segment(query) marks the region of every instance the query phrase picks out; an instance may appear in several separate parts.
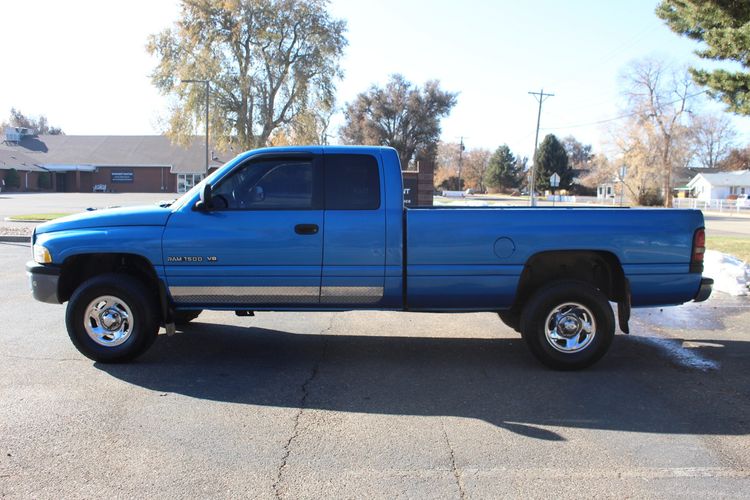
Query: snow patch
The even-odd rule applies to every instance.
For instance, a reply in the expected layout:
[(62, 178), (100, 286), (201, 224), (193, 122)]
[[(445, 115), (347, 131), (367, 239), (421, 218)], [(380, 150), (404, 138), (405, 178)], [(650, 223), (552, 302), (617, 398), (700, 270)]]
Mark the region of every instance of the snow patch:
[(731, 255), (711, 250), (707, 250), (705, 254), (703, 276), (714, 279), (713, 289), (735, 296), (742, 296), (750, 294), (750, 266), (743, 261)]
[(649, 344), (658, 348), (671, 360), (678, 365), (687, 368), (694, 369), (705, 372), (717, 370), (720, 366), (718, 362), (704, 357), (693, 350), (684, 346), (682, 342), (677, 340), (658, 337), (652, 337), (638, 336), (630, 335), (632, 339), (645, 344)]

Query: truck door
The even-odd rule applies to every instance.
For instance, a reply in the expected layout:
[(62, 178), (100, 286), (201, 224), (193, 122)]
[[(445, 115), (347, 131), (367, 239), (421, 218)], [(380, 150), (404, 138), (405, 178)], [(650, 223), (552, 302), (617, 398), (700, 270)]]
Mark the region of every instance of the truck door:
[(336, 307), (359, 306), (377, 306), (382, 302), (385, 277), (386, 213), (382, 195), (384, 188), (382, 166), (377, 157), (369, 154), (344, 154), (328, 150), (325, 154), (325, 223), (321, 297), (321, 305)]
[(324, 226), (322, 158), (317, 155), (292, 153), (251, 157), (224, 176), (213, 187), (212, 210), (202, 210), (186, 207), (170, 217), (163, 238), (163, 249), (166, 274), (170, 293), (177, 304), (203, 306), (215, 304), (219, 307), (292, 307), (319, 304)]

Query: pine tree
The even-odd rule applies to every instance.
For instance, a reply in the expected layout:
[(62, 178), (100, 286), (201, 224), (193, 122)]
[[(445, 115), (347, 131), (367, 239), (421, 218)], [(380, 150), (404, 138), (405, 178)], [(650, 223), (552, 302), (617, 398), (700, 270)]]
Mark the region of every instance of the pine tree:
[(556, 172), (560, 177), (560, 186), (556, 189), (569, 189), (571, 184), (573, 175), (569, 163), (568, 156), (562, 144), (555, 135), (549, 134), (544, 139), (540, 145), (535, 156), (534, 161), (536, 172), (536, 187), (539, 191), (550, 189), (549, 177)]
[(518, 186), (519, 181), (517, 169), (518, 161), (508, 146), (504, 144), (495, 151), (489, 160), (486, 176), (486, 182), (488, 186), (495, 188), (513, 188)]
[[(702, 43), (702, 49), (695, 51), (700, 58), (716, 61), (729, 61), (739, 63), (746, 70), (750, 67), (750, 36), (748, 36), (750, 25), (750, 3), (746, 1), (730, 0), (663, 0), (656, 9), (657, 15), (664, 20), (672, 31)], [(725, 103), (729, 111), (744, 115), (750, 115), (750, 71), (730, 71), (724, 69), (706, 70), (691, 68), (691, 73), (696, 83), (708, 87), (709, 95)]]

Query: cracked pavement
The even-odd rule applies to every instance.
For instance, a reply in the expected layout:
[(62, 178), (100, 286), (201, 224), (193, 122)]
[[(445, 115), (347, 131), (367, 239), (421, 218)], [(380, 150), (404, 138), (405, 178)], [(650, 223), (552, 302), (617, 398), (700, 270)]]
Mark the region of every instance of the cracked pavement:
[(162, 335), (148, 353), (132, 365), (101, 365), (78, 355), (64, 329), (64, 307), (34, 302), (28, 291), (22, 264), (31, 256), (27, 244), (0, 244), (0, 445), (0, 496), (11, 498), (109, 497), (418, 498), (721, 497), (746, 497), (750, 487), (750, 352), (748, 299), (717, 296), (703, 304), (635, 311), (632, 336), (618, 335), (608, 356), (591, 370), (573, 373), (553, 372), (534, 362), (519, 337), (491, 314), (434, 315), (381, 312), (305, 313), (259, 313), (256, 317), (238, 318), (230, 313), (206, 312), (173, 338)]

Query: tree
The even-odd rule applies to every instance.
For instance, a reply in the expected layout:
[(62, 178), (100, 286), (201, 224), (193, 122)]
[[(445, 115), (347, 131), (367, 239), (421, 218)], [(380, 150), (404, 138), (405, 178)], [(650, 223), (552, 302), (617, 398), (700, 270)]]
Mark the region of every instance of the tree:
[(494, 188), (503, 188), (508, 189), (517, 187), (519, 182), (518, 160), (511, 151), (508, 145), (504, 144), (496, 149), (490, 158), (487, 173), (487, 185)]
[(551, 188), (549, 178), (556, 172), (560, 177), (560, 183), (558, 189), (569, 189), (571, 185), (573, 174), (570, 168), (568, 156), (562, 144), (554, 134), (548, 134), (539, 146), (534, 159), (536, 174), (535, 188), (539, 190), (546, 190)]
[(715, 168), (729, 154), (737, 134), (731, 122), (726, 115), (703, 114), (705, 115), (694, 115), (691, 124), (692, 139), (695, 157), (703, 168)]
[(15, 168), (11, 168), (6, 171), (4, 178), (5, 182), (5, 186), (9, 188), (20, 188), (20, 176)]
[(730, 171), (750, 169), (750, 147), (744, 147), (746, 148), (731, 149), (724, 159), (717, 164), (717, 168), (723, 171)]
[(165, 95), (173, 97), (175, 102), (168, 120), (168, 134), (180, 142), (188, 141), (198, 126), (204, 127), (205, 86), (195, 84), (182, 84), (185, 79), (210, 79), (210, 130), (218, 147), (234, 144), (243, 150), (266, 145), (274, 133), (284, 129), (289, 136), (303, 117), (314, 115), (321, 110), (324, 114), (334, 108), (335, 81), (343, 75), (338, 63), (345, 46), (345, 21), (331, 18), (327, 11), (328, 0), (183, 0), (180, 18), (173, 27), (149, 37), (147, 51), (160, 59), (151, 76), (153, 84)]
[(462, 176), (462, 181), (465, 181), (467, 186), (483, 194), (486, 190), (486, 176), (488, 168), (489, 160), (491, 154), (489, 150), (481, 148), (464, 151), (463, 159)]
[[(672, 31), (702, 43), (702, 49), (695, 51), (699, 57), (714, 61), (729, 61), (738, 63), (746, 70), (750, 67), (750, 37), (747, 30), (750, 25), (750, 3), (739, 0), (663, 0), (656, 9), (657, 15), (664, 20)], [(690, 72), (697, 84), (707, 86), (711, 96), (724, 102), (729, 110), (739, 114), (750, 115), (750, 73), (746, 71), (729, 71), (725, 69), (706, 70), (691, 68)]]
[(345, 123), (339, 131), (343, 142), (349, 144), (363, 144), (391, 146), (398, 151), (402, 165), (406, 165), (414, 158), (421, 155), (431, 157), (435, 155), (437, 143), (441, 132), (440, 119), (448, 115), (456, 102), (457, 94), (441, 90), (437, 80), (428, 81), (421, 89), (407, 81), (402, 75), (396, 74), (391, 76), (385, 87), (381, 88), (374, 85), (367, 91), (358, 95), (353, 101), (345, 106)]
[(19, 110), (15, 108), (11, 108), (10, 115), (10, 119), (8, 123), (3, 123), (1, 127), (5, 128), (6, 126), (27, 128), (32, 130), (34, 135), (62, 135), (63, 133), (62, 128), (49, 126), (46, 116), (41, 115), (37, 118), (30, 117), (25, 115)]
[(566, 137), (562, 140), (562, 144), (568, 155), (569, 161), (571, 168), (578, 169), (586, 169), (588, 164), (594, 157), (591, 145), (585, 145), (580, 142), (571, 135)]
[(690, 160), (689, 132), (687, 118), (690, 112), (690, 99), (696, 97), (694, 86), (687, 71), (683, 69), (671, 71), (663, 61), (649, 58), (632, 63), (624, 75), (624, 87), (622, 92), (628, 104), (629, 122), (621, 129), (619, 143), (621, 150), (628, 159), (626, 163), (629, 167), (638, 162), (642, 162), (638, 190), (660, 190), (664, 195), (664, 204), (669, 208), (672, 204), (673, 174), (678, 168), (686, 168)]

